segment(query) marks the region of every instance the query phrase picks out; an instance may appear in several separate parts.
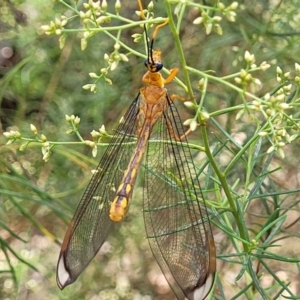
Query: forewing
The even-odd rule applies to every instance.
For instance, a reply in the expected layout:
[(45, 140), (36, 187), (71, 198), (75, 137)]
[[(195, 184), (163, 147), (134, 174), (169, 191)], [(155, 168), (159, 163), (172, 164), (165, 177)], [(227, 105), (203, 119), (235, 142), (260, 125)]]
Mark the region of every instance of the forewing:
[(162, 118), (158, 121), (153, 130), (153, 139), (149, 141), (145, 164), (146, 168), (144, 194), (144, 217), (147, 236), (151, 249), (166, 278), (179, 300), (185, 297), (191, 300), (197, 300), (204, 299), (209, 292), (213, 283), (215, 270), (215, 248), (207, 210), (205, 205), (195, 167), (193, 163), (190, 150), (182, 144), (187, 142), (185, 137), (178, 142), (173, 138), (182, 136), (183, 128), (177, 111), (171, 100), (167, 98), (169, 105)]
[(75, 281), (96, 254), (105, 241), (114, 224), (109, 217), (110, 207), (132, 154), (136, 143), (135, 137), (137, 124), (137, 117), (139, 109), (139, 95), (128, 109), (124, 117), (118, 127), (95, 172), (84, 193), (75, 213), (67, 232), (62, 246), (57, 268), (57, 283), (61, 289)]

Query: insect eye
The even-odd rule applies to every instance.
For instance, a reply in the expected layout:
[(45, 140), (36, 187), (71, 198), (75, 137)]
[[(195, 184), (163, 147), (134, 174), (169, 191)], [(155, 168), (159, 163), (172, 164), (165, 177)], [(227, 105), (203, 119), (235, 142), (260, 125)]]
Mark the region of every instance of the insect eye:
[(157, 62), (156, 65), (156, 70), (159, 71), (163, 68), (163, 63), (159, 62)]
[(154, 72), (158, 72), (163, 68), (163, 64), (162, 62), (150, 63), (149, 60), (146, 60), (144, 63), (144, 64), (147, 68), (149, 71)]

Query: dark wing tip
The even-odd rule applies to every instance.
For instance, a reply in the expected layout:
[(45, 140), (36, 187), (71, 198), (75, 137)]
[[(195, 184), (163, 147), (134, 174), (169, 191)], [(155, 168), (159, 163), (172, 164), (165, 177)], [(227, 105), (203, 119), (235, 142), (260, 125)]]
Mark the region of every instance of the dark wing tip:
[(205, 300), (211, 290), (212, 289), (215, 277), (215, 272), (210, 272), (212, 273), (209, 273), (205, 281), (205, 282), (198, 286), (196, 286), (193, 290), (186, 293), (187, 298), (191, 300)]
[(58, 287), (62, 290), (68, 285), (72, 284), (76, 279), (72, 278), (69, 272), (66, 267), (63, 253), (61, 253), (59, 257), (58, 264), (57, 263), (56, 279)]

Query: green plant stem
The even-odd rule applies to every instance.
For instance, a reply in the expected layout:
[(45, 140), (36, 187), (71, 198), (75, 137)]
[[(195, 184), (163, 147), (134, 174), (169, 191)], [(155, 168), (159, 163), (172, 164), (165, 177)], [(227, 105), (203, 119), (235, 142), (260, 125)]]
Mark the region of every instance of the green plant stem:
[(203, 121), (201, 125), (202, 137), (204, 142), (205, 152), (217, 176), (226, 195), (230, 208), (238, 227), (240, 235), (243, 240), (243, 243), (242, 241), (244, 251), (247, 253), (249, 252), (249, 247), (247, 241), (249, 241), (249, 237), (244, 225), (243, 224), (243, 218), (244, 217), (239, 214), (238, 209), (235, 203), (235, 201), (232, 197), (229, 186), (228, 185), (225, 174), (221, 172), (217, 165), (217, 164), (210, 150), (207, 132), (204, 122)]
[[(68, 145), (66, 146), (75, 145), (83, 145), (87, 146), (85, 141), (71, 142), (66, 142), (58, 141), (60, 142), (51, 141), (47, 141), (51, 146)], [(43, 141), (30, 138), (25, 138), (23, 137), (19, 140), (28, 142), (28, 147), (30, 144), (30, 147), (41, 146), (41, 144), (45, 142)], [(187, 143), (177, 142), (181, 145), (190, 149), (199, 150), (197, 151), (205, 152), (205, 148), (198, 145), (197, 144)], [(148, 142), (151, 143), (163, 143), (165, 144), (170, 143), (174, 143), (174, 141), (170, 142), (171, 141), (161, 140), (156, 140), (152, 139)], [(108, 142), (108, 143), (99, 142), (98, 141), (97, 146), (103, 147), (107, 147), (112, 143)], [(107, 135), (107, 137), (111, 138), (114, 136), (110, 135)], [(122, 145), (126, 145), (127, 144), (125, 143)], [(133, 144), (131, 143), (127, 143), (128, 144)]]
[(59, 2), (63, 5), (77, 14), (79, 14), (79, 11), (75, 8), (70, 5), (63, 0), (59, 0)]
[(256, 140), (258, 139), (258, 136), (255, 134), (241, 149), (234, 157), (227, 166), (225, 170), (224, 169), (224, 174), (227, 174), (237, 163), (241, 158), (241, 157), (255, 141)]
[(166, 1), (165, 0), (165, 4), (169, 20), (169, 26), (171, 31), (174, 38), (174, 40), (179, 56), (184, 76), (184, 81), (186, 85), (186, 91), (188, 94), (190, 99), (194, 98), (192, 87), (189, 76), (186, 62), (182, 46), (179, 36), (173, 17), (170, 4)]
[[(225, 175), (221, 173), (214, 159), (209, 147), (208, 137), (206, 129), (206, 125), (202, 124), (202, 137), (204, 141), (205, 151), (208, 158), (220, 181), (226, 195), (233, 214), (240, 232), (240, 236), (244, 241), (248, 241), (249, 238), (242, 221), (242, 216), (239, 215), (235, 202), (231, 195), (229, 187), (226, 180)], [(224, 80), (215, 77), (191, 68), (187, 66), (184, 54), (182, 47), (174, 21), (172, 13), (170, 4), (166, 1), (165, 1), (169, 22), (170, 28), (174, 38), (175, 43), (179, 56), (183, 70), (186, 86), (187, 84), (187, 91), (191, 99), (193, 98), (192, 86), (190, 81), (188, 71), (190, 70), (195, 72), (206, 78), (214, 79), (224, 84)], [(244, 91), (231, 84), (226, 82), (230, 87), (240, 92), (244, 93)], [(248, 244), (243, 242), (243, 247), (245, 252), (248, 252)], [(260, 99), (256, 97), (249, 93), (249, 96), (251, 96), (255, 99)]]
[(261, 101), (261, 98), (258, 97), (251, 93), (245, 91), (241, 88), (237, 87), (237, 86), (226, 81), (221, 78), (217, 77), (195, 69), (188, 66), (186, 66), (186, 69), (192, 72), (201, 76), (202, 77), (207, 78), (213, 81), (218, 82), (226, 86), (227, 86), (236, 91), (239, 93), (243, 93), (250, 98), (254, 99), (255, 100)]
[(131, 28), (135, 28), (139, 25), (149, 24), (164, 23), (166, 20), (166, 18), (154, 18), (156, 19), (138, 21), (133, 21), (127, 24), (125, 24), (118, 26), (108, 26), (102, 27), (100, 26), (96, 28), (90, 28), (66, 29), (67, 28), (62, 29), (62, 32), (65, 33), (69, 33), (88, 32), (86, 31), (95, 33), (109, 31), (115, 31), (127, 29)]
[(81, 135), (80, 134), (78, 130), (76, 124), (75, 126), (74, 122), (71, 122), (71, 125), (74, 132), (78, 138), (81, 142), (85, 142)]

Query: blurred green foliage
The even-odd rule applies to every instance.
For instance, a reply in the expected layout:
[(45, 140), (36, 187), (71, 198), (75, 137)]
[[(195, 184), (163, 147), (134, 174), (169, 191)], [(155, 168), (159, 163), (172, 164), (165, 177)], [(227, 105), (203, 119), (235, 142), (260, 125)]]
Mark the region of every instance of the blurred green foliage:
[[(134, 44), (132, 34), (142, 34), (144, 29), (137, 25), (123, 29), (122, 18), (113, 18), (111, 23), (102, 26), (121, 26), (120, 41), (139, 54), (135, 54), (121, 47), (120, 52), (128, 54), (128, 62), (120, 61), (116, 70), (106, 74), (113, 81), (111, 86), (101, 79), (97, 83), (97, 94), (81, 88), (94, 82), (89, 73), (99, 74), (101, 69), (108, 67), (103, 54), (114, 52), (115, 41), (105, 32), (98, 32), (87, 40), (86, 50), (81, 50), (84, 26), (80, 18), (72, 18), (77, 1), (7, 0), (0, 3), (0, 104), (1, 132), (18, 131), (23, 136), (34, 140), (36, 136), (30, 129), (30, 124), (34, 124), (39, 135), (44, 134), (48, 140), (57, 143), (48, 162), (43, 162), (40, 142), (31, 142), (22, 152), (19, 148), (27, 143), (24, 139), (7, 145), (7, 138), (0, 134), (0, 299), (24, 298), (29, 299), (170, 299), (174, 298), (153, 259), (144, 236), (141, 208), (141, 188), (137, 186), (130, 210), (120, 232), (115, 232), (78, 281), (64, 291), (58, 290), (55, 280), (55, 271), (60, 242), (72, 215), (104, 148), (99, 145), (97, 158), (92, 158), (92, 149), (79, 141), (76, 135), (65, 134), (70, 127), (65, 118), (66, 114), (80, 117), (80, 133), (84, 140), (91, 140), (90, 132), (103, 124), (111, 134), (142, 84), (141, 79), (144, 73), (145, 46), (142, 41)], [(220, 25), (224, 34), (213, 31), (207, 36), (207, 27), (192, 22), (204, 13), (188, 0), (184, 11), (178, 1), (172, 0), (169, 4), (175, 19), (182, 18), (178, 34), (187, 65), (215, 77), (208, 79), (205, 91), (204, 106), (213, 118), (206, 123), (214, 158), (223, 171), (234, 160), (236, 165), (225, 175), (249, 235), (249, 252), (245, 253), (229, 228), (235, 221), (214, 170), (210, 165), (205, 171), (206, 177), (212, 179), (205, 187), (214, 191), (209, 207), (214, 215), (213, 222), (218, 255), (218, 275), (213, 299), (266, 299), (268, 293), (276, 300), (283, 292), (293, 298), (300, 294), (299, 265), (295, 257), (299, 256), (298, 155), (298, 140), (283, 147), (285, 158), (267, 152), (271, 145), (268, 139), (252, 140), (264, 123), (264, 117), (244, 114), (238, 121), (235, 116), (244, 108), (244, 100), (249, 103), (254, 100), (246, 92), (261, 98), (268, 93), (273, 94), (283, 85), (294, 84), (285, 101), (293, 103), (293, 126), (285, 125), (298, 137), (299, 133), (297, 108), (299, 83), (296, 79), (295, 63), (299, 62), (299, 1), (238, 1), (236, 22), (229, 22), (224, 15)], [(168, 69), (178, 66), (180, 82), (169, 84), (170, 92), (186, 96), (181, 59), (167, 25), (159, 31), (156, 44), (162, 50), (164, 65)], [(253, 72), (252, 76), (260, 80), (261, 85), (251, 84), (242, 87), (234, 80), (245, 66), (245, 51), (255, 55), (257, 67), (264, 61), (271, 65), (269, 70)], [(70, 18), (62, 35), (45, 35), (41, 27), (63, 16)], [(121, 1), (120, 15), (136, 23), (141, 20), (134, 12), (139, 9), (136, 1)], [(154, 17), (167, 17), (167, 1), (154, 1)], [(196, 101), (200, 100), (199, 81), (202, 77), (191, 71), (189, 76)], [(284, 83), (278, 81), (278, 66), (284, 72), (292, 72)], [(194, 111), (185, 109), (179, 102), (183, 120), (190, 118)], [(217, 1), (210, 0), (195, 4), (217, 8)], [(190, 136), (194, 144), (199, 144), (200, 129)], [(116, 16), (113, 1), (109, 1), (107, 11)], [(220, 14), (220, 10), (209, 10), (211, 18)], [(60, 50), (59, 39), (63, 35), (66, 44)], [(78, 10), (84, 10), (82, 1), (77, 2)], [(207, 160), (200, 158), (198, 163), (200, 168)], [(248, 193), (246, 202), (241, 202), (242, 195)], [(233, 1), (222, 1), (227, 8)], [(181, 9), (184, 15), (175, 15)], [(116, 37), (116, 31), (107, 31)], [(243, 150), (240, 157), (235, 156)]]

